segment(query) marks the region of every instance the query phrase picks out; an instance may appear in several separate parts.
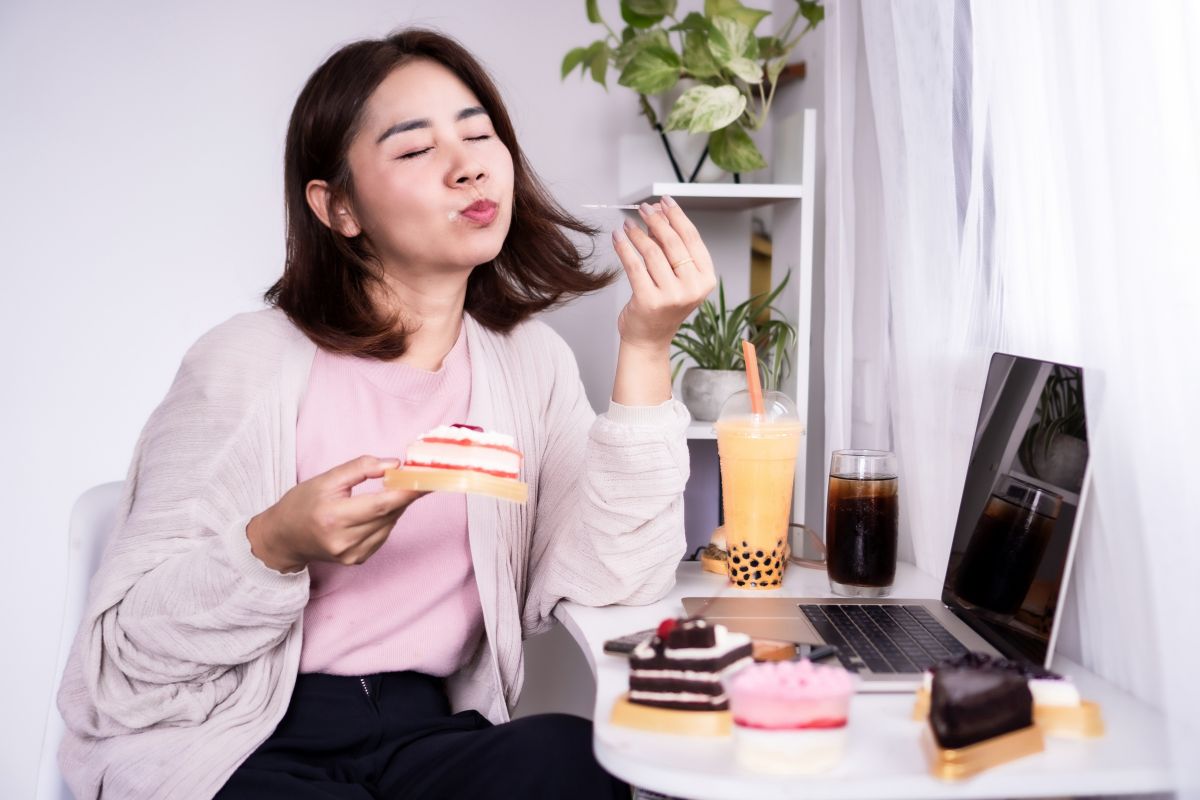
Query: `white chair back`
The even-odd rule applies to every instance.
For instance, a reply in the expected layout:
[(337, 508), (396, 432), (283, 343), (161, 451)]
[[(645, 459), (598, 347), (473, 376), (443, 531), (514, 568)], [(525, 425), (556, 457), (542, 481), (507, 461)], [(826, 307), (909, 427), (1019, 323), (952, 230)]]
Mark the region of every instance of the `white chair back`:
[(36, 795), (37, 800), (72, 800), (72, 796), (62, 779), (57, 766), (57, 750), (66, 728), (56, 706), (56, 697), (68, 654), (82, 617), (87, 600), (90, 580), (97, 568), (113, 527), (116, 510), (120, 499), (123, 482), (112, 482), (96, 486), (83, 493), (77, 500), (72, 510), (69, 523), (66, 594), (53, 689), (47, 713)]

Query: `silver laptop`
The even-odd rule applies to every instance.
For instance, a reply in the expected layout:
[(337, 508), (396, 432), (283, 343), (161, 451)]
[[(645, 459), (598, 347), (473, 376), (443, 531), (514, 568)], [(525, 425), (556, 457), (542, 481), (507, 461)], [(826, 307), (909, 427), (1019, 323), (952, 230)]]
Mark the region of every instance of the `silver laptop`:
[(991, 359), (940, 600), (749, 597), (683, 597), (684, 610), (757, 637), (835, 645), (835, 658), (860, 676), (860, 691), (908, 691), (919, 686), (922, 672), (935, 661), (973, 649), (1047, 667), (1053, 651), (1089, 479), (1082, 368), (998, 353)]

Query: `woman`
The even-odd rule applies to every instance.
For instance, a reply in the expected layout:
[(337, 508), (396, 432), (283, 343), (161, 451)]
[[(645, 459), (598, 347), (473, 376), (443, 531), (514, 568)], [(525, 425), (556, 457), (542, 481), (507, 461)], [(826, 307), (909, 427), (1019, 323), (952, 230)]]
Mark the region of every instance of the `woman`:
[[(115, 536), (97, 576), (58, 700), (70, 731), (59, 754), (63, 771), (77, 797), (615, 797), (629, 794), (593, 760), (590, 723), (560, 714), (507, 722), (522, 685), (522, 638), (546, 629), (559, 599), (595, 604), (653, 602), (668, 590), (683, 549), (682, 492), (687, 478), (686, 411), (670, 397), (668, 345), (678, 326), (714, 286), (713, 265), (695, 229), (670, 198), (642, 211), (649, 233), (631, 223), (613, 242), (634, 293), (618, 320), (620, 347), (611, 407), (597, 419), (586, 400), (573, 356), (560, 338), (530, 315), (613, 279), (581, 270), (581, 256), (560, 229), (595, 233), (554, 205), (527, 167), (496, 89), (478, 63), (456, 43), (436, 33), (416, 30), (343, 47), (312, 75), (293, 110), (284, 157), (289, 246), (284, 274), (266, 296), (273, 309), (236, 317), (208, 333), (189, 351), (167, 397), (148, 422), (135, 451)], [(397, 461), (390, 456), (429, 427), (458, 421), (512, 433), (524, 454), (530, 501), (521, 507), (478, 496), (381, 490), (378, 478)]]

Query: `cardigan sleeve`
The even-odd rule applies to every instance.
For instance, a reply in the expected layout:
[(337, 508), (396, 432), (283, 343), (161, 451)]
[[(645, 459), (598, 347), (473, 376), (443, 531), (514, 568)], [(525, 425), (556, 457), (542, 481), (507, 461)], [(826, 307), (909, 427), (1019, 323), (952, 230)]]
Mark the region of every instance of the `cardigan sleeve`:
[(685, 550), (683, 494), (689, 474), (689, 456), (685, 433), (691, 417), (680, 402), (673, 399), (655, 407), (630, 407), (612, 403), (606, 413), (597, 417), (588, 403), (573, 354), (564, 341), (554, 336), (555, 375), (546, 410), (547, 442), (540, 471), (531, 563), (530, 595), (525, 605), (524, 629), (531, 634), (550, 626), (553, 607), (561, 598), (593, 606), (613, 604), (647, 604), (662, 598), (674, 584), (676, 570)]
[(298, 621), (308, 598), (308, 570), (286, 575), (266, 567), (251, 552), (244, 528), (251, 517), (276, 500), (278, 401), (270, 393), (278, 384), (263, 356), (273, 342), (251, 323), (219, 326), (189, 351), (167, 395), (148, 421), (136, 448), (115, 528), (91, 589), (88, 605), (70, 657), (59, 700), (67, 724), (80, 735), (110, 736), (164, 724), (199, 724), (239, 687), (242, 674), (258, 659), (278, 647)]

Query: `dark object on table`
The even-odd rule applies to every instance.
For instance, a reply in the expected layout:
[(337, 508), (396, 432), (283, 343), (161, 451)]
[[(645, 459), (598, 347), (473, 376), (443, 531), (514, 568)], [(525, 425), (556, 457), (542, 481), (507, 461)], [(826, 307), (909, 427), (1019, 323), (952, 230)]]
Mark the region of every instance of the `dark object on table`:
[(961, 748), (1031, 726), (1033, 722), (1033, 700), (1025, 677), (1014, 672), (960, 668), (942, 668), (934, 675), (929, 721), (938, 745), (945, 749)]

